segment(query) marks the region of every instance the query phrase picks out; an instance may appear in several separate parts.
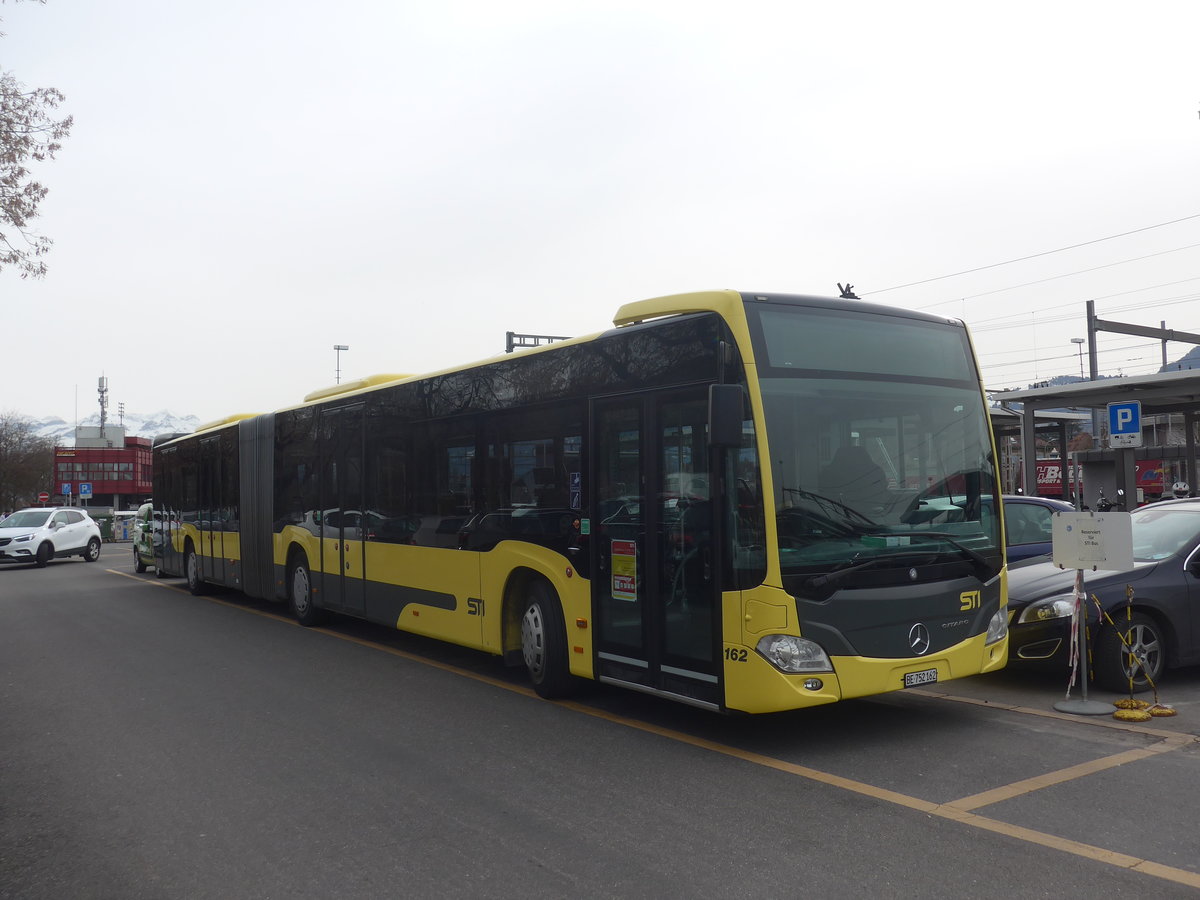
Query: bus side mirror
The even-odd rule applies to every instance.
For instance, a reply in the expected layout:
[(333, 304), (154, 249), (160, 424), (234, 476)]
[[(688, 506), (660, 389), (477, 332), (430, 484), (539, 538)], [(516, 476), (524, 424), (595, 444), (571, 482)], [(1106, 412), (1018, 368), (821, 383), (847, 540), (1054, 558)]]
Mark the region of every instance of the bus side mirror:
[(709, 426), (708, 441), (710, 446), (731, 448), (740, 447), (742, 440), (743, 408), (743, 391), (740, 385), (714, 384), (709, 386), (709, 405), (708, 414)]

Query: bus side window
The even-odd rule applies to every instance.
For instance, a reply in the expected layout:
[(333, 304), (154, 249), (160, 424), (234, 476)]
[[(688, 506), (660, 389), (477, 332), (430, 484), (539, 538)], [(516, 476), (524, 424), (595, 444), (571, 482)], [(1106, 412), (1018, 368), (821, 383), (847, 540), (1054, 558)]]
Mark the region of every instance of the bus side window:
[(457, 549), (459, 533), (475, 510), (475, 437), (463, 435), (461, 429), (451, 434), (437, 434), (437, 429), (431, 429), (432, 434), (412, 436), (410, 445), (416, 449), (410, 456), (413, 465), (412, 480), (413, 500), (408, 514), (418, 520), (412, 542), (421, 545)]

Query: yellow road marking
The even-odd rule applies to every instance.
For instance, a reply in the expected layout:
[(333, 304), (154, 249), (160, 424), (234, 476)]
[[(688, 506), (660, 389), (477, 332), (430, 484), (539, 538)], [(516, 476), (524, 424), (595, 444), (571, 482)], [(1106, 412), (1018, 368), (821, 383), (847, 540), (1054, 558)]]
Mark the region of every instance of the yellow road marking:
[[(693, 746), (893, 804), (1042, 846), (1193, 887), (1200, 888), (1200, 874), (1160, 864), (1144, 859), (974, 814), (961, 805), (964, 801), (939, 804), (829, 773), (722, 744), (681, 732), (588, 707), (573, 701), (557, 701), (560, 705), (585, 714)], [(1193, 741), (1186, 736), (1173, 735), (1175, 745), (1115, 755), (1138, 758), (1187, 745)], [(1047, 783), (1053, 784), (1065, 779), (1055, 779)], [(1109, 767), (1101, 765), (1095, 771)], [(1081, 777), (1081, 771), (1071, 777)]]
[[(537, 697), (536, 692), (528, 686), (515, 684), (471, 671), (410, 652), (322, 627), (311, 627), (307, 630), (383, 652), (445, 671), (529, 697)], [(213, 596), (201, 596), (205, 600), (244, 612), (271, 619), (290, 626), (300, 627), (298, 622), (290, 616), (248, 607), (243, 602), (229, 601)], [(153, 584), (181, 594), (191, 594), (187, 589), (176, 584), (153, 581), (133, 574), (110, 569), (109, 572), (147, 584)]]
[(1194, 739), (1186, 735), (1174, 735), (1146, 748), (1129, 750), (1037, 776), (954, 801), (946, 805), (959, 809), (971, 810), (996, 803), (1038, 790), (1087, 776), (1131, 762), (1136, 761), (1174, 750), (1191, 743)]
[[(584, 705), (572, 700), (551, 701), (564, 708), (596, 718), (847, 791), (1040, 846), (1191, 887), (1200, 888), (1200, 874), (1043, 832), (978, 815), (970, 810), (1177, 749), (1198, 741), (1191, 735), (1148, 729), (1132, 723), (1110, 723), (1127, 730), (1135, 730), (1164, 737), (1158, 744), (1101, 758), (950, 802), (939, 804), (840, 776)], [(529, 697), (538, 696), (531, 688), (515, 684), (375, 642), (323, 628), (307, 629)], [(1044, 716), (1045, 711), (914, 690), (924, 696)], [(213, 597), (204, 598), (212, 602), (293, 625), (298, 623), (287, 617)], [(185, 593), (184, 589), (109, 569), (113, 573)], [(1049, 716), (1074, 722), (1100, 725), (1109, 723), (1080, 719), (1052, 712)]]
[(150, 584), (148, 585), (158, 584), (165, 587), (170, 586), (156, 581), (152, 581), (141, 576), (131, 573), (113, 569), (106, 569), (105, 571), (110, 574), (118, 575), (137, 582), (141, 584)]

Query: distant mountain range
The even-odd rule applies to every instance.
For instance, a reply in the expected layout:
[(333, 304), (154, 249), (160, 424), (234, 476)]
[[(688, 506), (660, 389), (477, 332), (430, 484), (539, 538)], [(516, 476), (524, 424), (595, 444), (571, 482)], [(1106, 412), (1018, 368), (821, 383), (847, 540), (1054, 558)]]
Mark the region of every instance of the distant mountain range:
[[(124, 413), (123, 421), (114, 416), (105, 423), (109, 426), (123, 424), (127, 435), (153, 439), (157, 435), (170, 432), (192, 432), (202, 424), (197, 416), (179, 416), (163, 410), (148, 414)], [(34, 435), (50, 439), (60, 446), (73, 446), (76, 424), (54, 417), (42, 420), (32, 420)], [(99, 412), (78, 421), (81, 426), (98, 428), (100, 424)]]
[(1160, 372), (1164, 372), (1195, 369), (1200, 369), (1200, 344), (1191, 349), (1188, 353), (1176, 361), (1160, 367)]

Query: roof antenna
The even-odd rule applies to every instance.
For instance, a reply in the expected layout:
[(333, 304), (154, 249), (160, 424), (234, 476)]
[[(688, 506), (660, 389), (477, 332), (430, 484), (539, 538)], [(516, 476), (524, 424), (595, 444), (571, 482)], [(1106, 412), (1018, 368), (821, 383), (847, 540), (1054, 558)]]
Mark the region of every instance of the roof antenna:
[(853, 292), (853, 285), (849, 283), (842, 285), (841, 283), (837, 283), (840, 293), (840, 299), (851, 299), (856, 300), (861, 299)]

